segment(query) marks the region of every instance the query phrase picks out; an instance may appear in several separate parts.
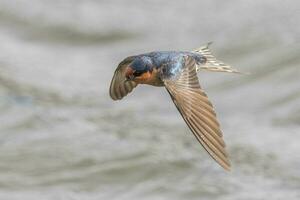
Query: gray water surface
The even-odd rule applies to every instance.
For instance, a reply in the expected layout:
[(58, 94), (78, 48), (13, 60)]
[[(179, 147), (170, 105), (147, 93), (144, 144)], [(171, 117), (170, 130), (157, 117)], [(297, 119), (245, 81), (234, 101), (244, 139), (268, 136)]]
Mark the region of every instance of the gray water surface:
[[(60, 0), (33, 0), (29, 1), (13, 0), (0, 0), (0, 196), (2, 200), (103, 199), (159, 199), (206, 199), (216, 200), (283, 199), (296, 200), (300, 199), (300, 40), (300, 4), (296, 1), (267, 0), (263, 1), (196, 1), (148, 1), (134, 0), (130, 1)], [(156, 50), (185, 50), (194, 49), (210, 41), (214, 41), (212, 48), (219, 59), (251, 75), (239, 75), (204, 72), (199, 73), (200, 82), (216, 108), (233, 166), (231, 172), (224, 172), (207, 154), (188, 129), (164, 89), (145, 86), (139, 87), (122, 101), (114, 102), (109, 98), (108, 91), (111, 77), (118, 63), (126, 56)]]

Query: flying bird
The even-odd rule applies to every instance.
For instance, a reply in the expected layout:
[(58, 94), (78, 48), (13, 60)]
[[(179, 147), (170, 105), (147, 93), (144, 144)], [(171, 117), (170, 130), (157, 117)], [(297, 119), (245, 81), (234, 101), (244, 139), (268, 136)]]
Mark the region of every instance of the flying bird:
[(110, 89), (110, 95), (113, 100), (120, 100), (133, 90), (138, 84), (146, 84), (159, 87), (165, 87), (170, 95), (175, 105), (193, 134), (204, 148), (216, 162), (220, 164), (225, 170), (230, 170), (230, 163), (228, 155), (225, 148), (225, 143), (223, 139), (223, 135), (212, 104), (198, 82), (197, 72), (201, 69), (211, 71), (221, 72), (240, 73), (240, 72), (226, 64), (216, 59), (212, 54), (209, 48), (211, 42), (204, 46), (192, 51), (158, 51), (127, 57), (118, 65), (111, 82)]

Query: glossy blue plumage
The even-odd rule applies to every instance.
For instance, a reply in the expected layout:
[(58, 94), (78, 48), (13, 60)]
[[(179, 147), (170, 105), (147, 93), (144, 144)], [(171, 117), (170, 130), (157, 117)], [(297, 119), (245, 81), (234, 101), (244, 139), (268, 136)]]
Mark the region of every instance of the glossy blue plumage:
[(143, 73), (148, 71), (152, 71), (155, 67), (155, 69), (159, 69), (163, 67), (162, 73), (161, 75), (167, 78), (169, 77), (176, 76), (181, 71), (183, 66), (184, 66), (184, 57), (186, 56), (193, 57), (195, 60), (197, 64), (205, 63), (206, 59), (205, 57), (195, 53), (182, 51), (155, 51), (157, 52), (153, 52), (142, 54), (135, 56), (131, 66), (137, 73)]

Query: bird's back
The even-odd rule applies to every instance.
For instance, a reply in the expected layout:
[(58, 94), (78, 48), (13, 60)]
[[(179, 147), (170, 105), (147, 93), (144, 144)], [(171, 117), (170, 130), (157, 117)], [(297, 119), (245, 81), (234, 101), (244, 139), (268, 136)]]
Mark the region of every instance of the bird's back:
[(150, 57), (155, 67), (156, 65), (157, 69), (166, 64), (182, 64), (184, 56), (189, 56), (193, 57), (196, 61), (197, 62), (202, 63), (200, 62), (205, 62), (205, 57), (199, 54), (193, 53), (194, 52), (182, 51), (154, 51), (156, 52), (152, 52), (143, 54), (141, 55), (144, 56)]

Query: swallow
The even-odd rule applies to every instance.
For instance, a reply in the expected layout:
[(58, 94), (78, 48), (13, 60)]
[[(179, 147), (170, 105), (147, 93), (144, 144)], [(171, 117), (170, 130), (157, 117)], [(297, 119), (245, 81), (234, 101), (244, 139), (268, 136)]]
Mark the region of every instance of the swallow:
[(110, 97), (114, 100), (120, 100), (124, 97), (140, 84), (146, 84), (159, 87), (165, 87), (179, 112), (189, 128), (199, 142), (214, 160), (221, 165), (224, 169), (229, 171), (231, 166), (227, 151), (226, 152), (222, 131), (212, 104), (201, 87), (196, 73), (201, 69), (210, 71), (236, 73), (241, 73), (226, 64), (216, 59), (209, 48), (211, 42), (206, 45), (191, 51), (158, 51), (127, 57), (119, 64), (113, 76), (110, 87)]

